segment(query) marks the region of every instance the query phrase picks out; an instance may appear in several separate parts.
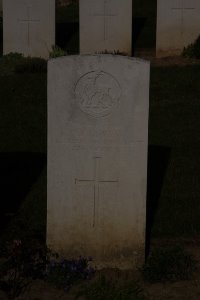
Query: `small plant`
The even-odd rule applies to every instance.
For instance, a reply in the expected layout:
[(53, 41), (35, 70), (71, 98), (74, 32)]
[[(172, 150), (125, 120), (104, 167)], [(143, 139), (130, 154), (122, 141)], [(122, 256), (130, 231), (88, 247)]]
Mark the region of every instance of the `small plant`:
[(20, 53), (15, 52), (11, 52), (9, 53), (4, 55), (3, 58), (5, 61), (15, 61), (23, 58), (23, 55)]
[(20, 74), (27, 73), (46, 73), (47, 71), (47, 61), (41, 58), (35, 58), (37, 57), (30, 58), (32, 57), (26, 57), (28, 58), (23, 58), (23, 59), (19, 61), (15, 67), (15, 73), (22, 73)]
[(173, 246), (175, 247), (162, 248), (158, 248), (152, 251), (146, 263), (143, 268), (142, 272), (145, 280), (152, 282), (172, 281), (181, 280), (185, 280), (189, 279), (192, 275), (196, 268), (196, 263), (192, 256), (188, 253), (180, 246)]
[(95, 53), (98, 54), (106, 54), (117, 55), (128, 56), (128, 54), (124, 52), (120, 52), (119, 50), (110, 51), (106, 50), (103, 51)]
[(59, 288), (63, 288), (67, 292), (73, 284), (78, 282), (81, 280), (90, 279), (94, 273), (94, 269), (90, 267), (89, 266), (88, 264), (91, 260), (91, 258), (87, 258), (81, 257), (79, 259), (69, 260), (63, 259), (59, 261), (57, 260), (51, 261), (47, 268), (46, 277), (47, 281), (53, 284)]
[(187, 58), (193, 58), (200, 59), (200, 34), (197, 39), (196, 39), (194, 43), (191, 44), (186, 47), (184, 47), (184, 51), (183, 49), (182, 55)]
[(50, 59), (51, 58), (54, 58), (64, 56), (68, 55), (67, 54), (63, 49), (57, 46), (52, 46), (52, 50), (49, 54)]
[(6, 76), (14, 73), (16, 65), (24, 59), (22, 54), (18, 53), (17, 53), (12, 52), (2, 56), (1, 61), (1, 76), (6, 75)]
[(54, 253), (45, 246), (34, 240), (24, 242), (20, 239), (16, 239), (11, 242), (6, 244), (6, 246), (1, 248), (0, 259), (0, 289), (6, 293), (10, 299), (14, 299), (22, 294), (34, 278), (35, 279), (41, 279), (46, 280), (51, 283), (60, 288), (64, 288), (67, 292), (71, 286), (81, 280), (90, 279), (94, 273), (94, 269), (89, 266), (90, 258), (85, 258), (81, 257), (76, 260), (68, 260), (64, 259), (60, 260), (58, 254)]
[(101, 275), (100, 278), (91, 284), (82, 288), (77, 294), (77, 298), (82, 297), (85, 299), (90, 300), (112, 300), (143, 300), (144, 298), (142, 291), (136, 282), (128, 282), (124, 285), (112, 281), (107, 279), (106, 278), (105, 276)]
[(47, 249), (35, 241), (25, 244), (20, 240), (16, 239), (10, 243), (7, 243), (5, 248), (1, 250), (4, 253), (1, 253), (3, 258), (0, 263), (0, 289), (4, 291), (9, 297), (9, 298), (13, 299), (23, 293), (26, 288), (29, 284), (32, 279), (43, 278), (45, 274), (45, 270), (47, 262), (48, 253)]

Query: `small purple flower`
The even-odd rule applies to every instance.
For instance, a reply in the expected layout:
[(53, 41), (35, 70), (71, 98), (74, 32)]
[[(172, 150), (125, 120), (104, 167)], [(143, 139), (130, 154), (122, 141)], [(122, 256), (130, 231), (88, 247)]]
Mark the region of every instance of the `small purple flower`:
[(77, 267), (75, 265), (71, 265), (70, 268), (71, 273), (72, 272), (76, 272), (77, 271)]

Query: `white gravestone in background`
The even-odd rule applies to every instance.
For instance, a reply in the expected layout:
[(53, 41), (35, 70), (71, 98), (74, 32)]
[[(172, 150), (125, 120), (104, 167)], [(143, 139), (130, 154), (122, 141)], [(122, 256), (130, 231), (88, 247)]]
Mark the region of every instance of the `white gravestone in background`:
[(149, 63), (142, 60), (112, 55), (85, 55), (83, 56), (72, 56), (50, 60), (48, 67), (48, 198), (47, 221), (47, 243), (49, 247), (67, 257), (92, 256), (97, 267), (109, 267), (130, 268), (144, 263), (146, 199), (148, 124), (149, 81)]
[(180, 55), (184, 47), (194, 42), (200, 33), (200, 0), (158, 0), (157, 7), (157, 43), (156, 47), (157, 57), (167, 56), (174, 55)]
[(79, 0), (80, 22), (80, 54), (97, 53), (103, 52), (106, 50), (110, 52), (118, 51), (124, 53), (131, 55), (132, 49), (132, 0)]
[(31, 56), (47, 58), (49, 57), (49, 51), (51, 51), (51, 47), (55, 44), (55, 0), (4, 0), (3, 5), (3, 50), (4, 54), (12, 52), (16, 52), (24, 54), (26, 56)]

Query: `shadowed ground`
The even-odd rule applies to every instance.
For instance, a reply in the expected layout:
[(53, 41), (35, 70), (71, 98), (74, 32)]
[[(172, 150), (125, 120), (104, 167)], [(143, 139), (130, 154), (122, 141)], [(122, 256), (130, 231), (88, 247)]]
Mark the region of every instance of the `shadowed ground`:
[(46, 163), (46, 157), (44, 154), (36, 153), (28, 153), (20, 152), (18, 153), (0, 153), (0, 167), (1, 165), (0, 174), (0, 189), (1, 193), (0, 200), (0, 229), (2, 233), (2, 231), (8, 223), (11, 218), (17, 213), (19, 208), (22, 204), (27, 194), (31, 189), (34, 183), (38, 177)]

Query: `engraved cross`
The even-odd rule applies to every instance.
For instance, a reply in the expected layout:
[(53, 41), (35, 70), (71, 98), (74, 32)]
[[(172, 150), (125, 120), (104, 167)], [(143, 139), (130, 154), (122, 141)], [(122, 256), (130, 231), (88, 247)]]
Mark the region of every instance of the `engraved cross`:
[(195, 9), (194, 5), (187, 4), (186, 6), (184, 3), (185, 1), (184, 0), (180, 0), (180, 5), (179, 5), (172, 7), (172, 10), (181, 12), (181, 34), (183, 34), (184, 18), (184, 13), (192, 10), (196, 10)]
[(17, 20), (21, 23), (23, 23), (27, 24), (27, 29), (28, 33), (27, 37), (28, 47), (30, 47), (30, 27), (31, 23), (36, 23), (41, 21), (38, 19), (31, 18), (31, 5), (28, 5), (27, 8), (27, 17), (23, 19), (21, 19)]
[(117, 15), (116, 13), (112, 13), (111, 10), (110, 6), (109, 3), (110, 5), (110, 0), (104, 0), (103, 6), (103, 10), (102, 11), (98, 13), (94, 13), (93, 16), (98, 17), (103, 17), (103, 20), (104, 24), (103, 29), (104, 41), (108, 39), (108, 22), (109, 18), (114, 17), (118, 16)]
[(99, 189), (100, 185), (105, 184), (119, 183), (118, 182), (118, 180), (104, 180), (100, 179), (99, 172), (100, 174), (100, 163), (101, 157), (94, 157), (94, 178), (92, 179), (75, 179), (75, 184), (78, 185), (78, 184), (91, 185), (93, 186), (93, 201), (94, 205), (93, 212), (93, 227), (95, 227), (96, 208), (96, 205), (99, 201), (99, 197), (100, 197), (99, 193)]

